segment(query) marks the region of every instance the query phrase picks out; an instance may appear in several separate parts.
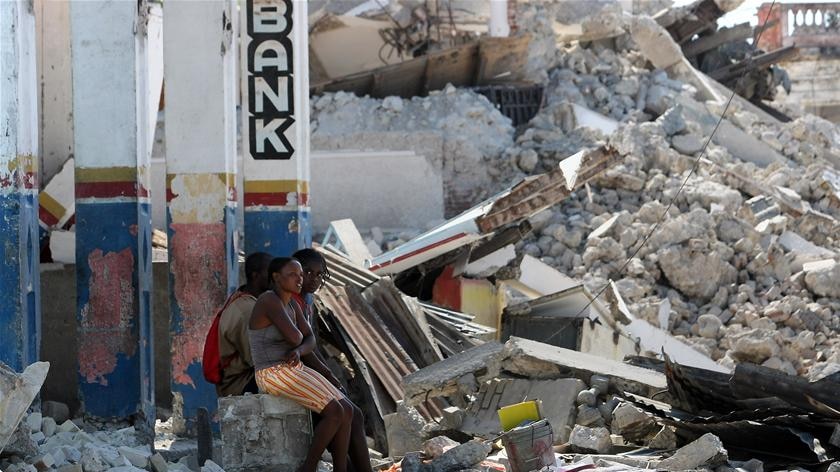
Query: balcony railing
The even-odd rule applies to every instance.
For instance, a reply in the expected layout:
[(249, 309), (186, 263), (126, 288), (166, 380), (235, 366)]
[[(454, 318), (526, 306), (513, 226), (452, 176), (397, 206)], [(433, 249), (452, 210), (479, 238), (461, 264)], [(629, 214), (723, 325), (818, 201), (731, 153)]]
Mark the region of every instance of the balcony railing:
[(781, 9), (780, 20), (782, 28), (782, 46), (795, 45), (800, 48), (819, 47), (840, 47), (840, 2), (833, 3), (792, 3), (776, 4)]

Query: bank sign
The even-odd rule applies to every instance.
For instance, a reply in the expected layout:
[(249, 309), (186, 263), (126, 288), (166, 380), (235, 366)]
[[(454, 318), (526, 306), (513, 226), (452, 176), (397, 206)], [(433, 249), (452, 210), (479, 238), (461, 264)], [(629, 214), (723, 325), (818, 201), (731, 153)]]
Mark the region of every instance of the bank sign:
[(291, 36), (293, 26), (292, 11), (292, 0), (246, 0), (247, 10), (247, 30), (246, 71), (248, 94), (248, 143), (250, 154), (254, 159), (269, 160), (288, 160), (294, 156), (295, 150), (286, 133), (291, 134), (295, 122), (293, 52)]

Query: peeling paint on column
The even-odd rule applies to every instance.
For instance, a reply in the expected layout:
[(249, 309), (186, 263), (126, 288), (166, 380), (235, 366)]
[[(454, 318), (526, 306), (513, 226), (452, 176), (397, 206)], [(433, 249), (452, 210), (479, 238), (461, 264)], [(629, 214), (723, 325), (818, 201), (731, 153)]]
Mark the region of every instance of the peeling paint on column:
[(171, 339), (172, 347), (172, 376), (176, 383), (196, 387), (194, 382), (187, 372), (190, 365), (201, 361), (205, 337), (212, 323), (214, 314), (224, 303), (227, 290), (227, 278), (224, 254), (226, 246), (225, 224), (220, 222), (213, 224), (183, 224), (171, 223), (170, 228), (171, 239), (169, 243), (173, 257), (170, 262), (173, 296), (180, 315), (175, 317), (172, 322), (174, 335)]
[(88, 263), (91, 271), (90, 280), (90, 296), (88, 302), (81, 308), (80, 329), (84, 334), (79, 341), (79, 372), (87, 382), (108, 386), (107, 375), (113, 373), (117, 365), (117, 357), (120, 353), (128, 357), (133, 357), (137, 347), (132, 334), (135, 330), (134, 315), (136, 308), (135, 292), (132, 281), (134, 258), (130, 248), (117, 252), (103, 253), (101, 249), (96, 249), (88, 256)]
[[(167, 181), (169, 253), (170, 269), (170, 336), (172, 347), (171, 376), (173, 394), (182, 399), (182, 406), (176, 415), (178, 424), (184, 425), (182, 432), (190, 431), (197, 408), (203, 406), (214, 412), (216, 401), (214, 387), (203, 380), (201, 361), (205, 338), (217, 310), (221, 308), (228, 294), (235, 289), (238, 275), (235, 264), (236, 251), (233, 245), (235, 238), (235, 176), (231, 174), (169, 174)], [(231, 265), (231, 254), (235, 261)]]

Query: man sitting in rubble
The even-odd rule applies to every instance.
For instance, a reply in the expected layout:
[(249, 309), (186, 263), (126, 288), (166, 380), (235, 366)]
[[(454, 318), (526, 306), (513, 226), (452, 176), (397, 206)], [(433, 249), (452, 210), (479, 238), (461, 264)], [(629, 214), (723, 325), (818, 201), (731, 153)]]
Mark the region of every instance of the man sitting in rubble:
[[(306, 248), (295, 252), (292, 257), (300, 262), (303, 270), (303, 283), (300, 295), (295, 298), (303, 309), (304, 316), (312, 327), (312, 333), (317, 332), (314, 326), (317, 322), (314, 315), (314, 293), (322, 287), (330, 275), (324, 258), (317, 250)], [(363, 413), (356, 405), (351, 403), (353, 411), (352, 427), (348, 453), (350, 465), (355, 472), (370, 471), (370, 460), (364, 425)], [(316, 347), (311, 354), (302, 357), (304, 364), (318, 372), (342, 391), (346, 397), (346, 392), (339, 381), (328, 368)], [(317, 421), (317, 415), (313, 415), (315, 420)]]
[(218, 396), (242, 395), (246, 393), (258, 393), (247, 330), (250, 317), (258, 296), (269, 289), (268, 266), (272, 258), (270, 254), (258, 252), (247, 256), (245, 263), (246, 283), (233, 294), (229, 303), (222, 313), (219, 322), (219, 353), (222, 359), (232, 358), (229, 365), (224, 368), (221, 382), (216, 387)]

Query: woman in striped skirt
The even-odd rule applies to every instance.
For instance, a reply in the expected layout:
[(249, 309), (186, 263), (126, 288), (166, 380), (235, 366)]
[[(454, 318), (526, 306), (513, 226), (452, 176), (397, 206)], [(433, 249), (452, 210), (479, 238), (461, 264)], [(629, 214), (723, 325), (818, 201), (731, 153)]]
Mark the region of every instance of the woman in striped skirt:
[(312, 352), (315, 345), (314, 336), (299, 307), (292, 299), (292, 294), (300, 292), (303, 281), (301, 264), (292, 258), (280, 257), (272, 260), (268, 268), (272, 289), (262, 294), (258, 299), (251, 315), (248, 332), (256, 374), (256, 381), (260, 391), (290, 399), (319, 414), (322, 419), (316, 426), (311, 447), (300, 470), (304, 472), (316, 472), (318, 462), (327, 446), (332, 444), (334, 472), (346, 472), (348, 451), (352, 417), (352, 406), (340, 391), (316, 371), (302, 364), (299, 358)]

